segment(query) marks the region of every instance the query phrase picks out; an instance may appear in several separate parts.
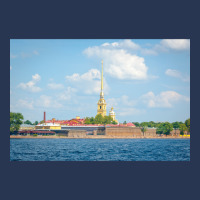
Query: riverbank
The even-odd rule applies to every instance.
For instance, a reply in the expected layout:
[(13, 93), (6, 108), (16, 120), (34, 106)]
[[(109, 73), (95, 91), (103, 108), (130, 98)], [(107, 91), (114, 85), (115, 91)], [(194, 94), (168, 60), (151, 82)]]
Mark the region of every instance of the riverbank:
[(26, 135), (28, 136), (16, 135), (10, 135), (10, 138), (13, 139), (87, 139), (85, 138), (90, 139), (188, 139), (191, 137), (189, 136), (165, 136), (149, 137), (129, 137), (120, 137), (112, 136), (114, 137), (102, 135), (90, 135), (83, 137), (73, 137), (61, 136), (55, 135), (49, 136), (37, 135), (39, 136), (34, 136)]

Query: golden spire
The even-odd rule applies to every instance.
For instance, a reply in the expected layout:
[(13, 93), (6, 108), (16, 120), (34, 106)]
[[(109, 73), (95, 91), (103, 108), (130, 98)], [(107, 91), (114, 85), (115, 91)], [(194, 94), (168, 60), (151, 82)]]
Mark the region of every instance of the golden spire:
[(101, 91), (103, 91), (103, 59), (102, 61), (102, 70), (101, 83)]

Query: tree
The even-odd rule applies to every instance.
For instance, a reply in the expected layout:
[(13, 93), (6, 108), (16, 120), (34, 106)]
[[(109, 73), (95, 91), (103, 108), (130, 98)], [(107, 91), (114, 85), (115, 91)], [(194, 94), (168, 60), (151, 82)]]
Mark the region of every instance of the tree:
[(190, 118), (186, 120), (185, 123), (186, 126), (188, 130), (189, 133), (190, 131)]
[(148, 122), (142, 122), (141, 124), (140, 122), (140, 127), (148, 127)]
[(84, 123), (87, 124), (91, 124), (90, 119), (89, 117), (86, 117)]
[(141, 129), (143, 133), (143, 137), (144, 135), (144, 134), (147, 130), (147, 127), (145, 126), (141, 128)]
[(124, 120), (123, 124), (127, 124), (126, 120), (125, 122)]
[(44, 120), (40, 121), (40, 124), (43, 124), (44, 122)]
[(180, 134), (183, 135), (184, 135), (184, 131), (188, 130), (187, 126), (184, 124), (180, 124), (179, 130), (180, 128)]
[(33, 125), (38, 125), (38, 121), (35, 121)]
[(23, 123), (25, 124), (32, 125), (31, 121), (27, 120)]
[(116, 121), (112, 121), (112, 124), (116, 125), (118, 123)]
[(140, 123), (136, 122), (131, 122), (137, 127), (141, 126), (140, 125)]
[(111, 116), (104, 116), (103, 119), (103, 123), (106, 124), (111, 124), (112, 122), (113, 121)]
[(20, 113), (16, 113), (10, 112), (10, 132), (18, 131), (20, 127), (20, 126), (23, 122), (22, 120), (24, 119), (22, 114)]
[(158, 127), (156, 131), (156, 133), (160, 134), (164, 134), (169, 135), (170, 133), (173, 129), (173, 125), (172, 124), (168, 122), (163, 122), (165, 123), (161, 123)]
[(172, 124), (174, 129), (178, 129), (179, 127), (179, 122), (175, 121), (177, 122), (173, 122)]
[(101, 114), (97, 114), (95, 117), (95, 124), (103, 124), (103, 116)]

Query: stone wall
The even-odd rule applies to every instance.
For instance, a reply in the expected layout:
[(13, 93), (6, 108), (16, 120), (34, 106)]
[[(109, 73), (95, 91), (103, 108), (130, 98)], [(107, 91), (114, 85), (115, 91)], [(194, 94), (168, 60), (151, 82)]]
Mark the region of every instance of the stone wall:
[(124, 137), (141, 137), (143, 135), (140, 128), (136, 127), (106, 127), (105, 131), (105, 135), (108, 136)]
[(144, 134), (145, 137), (155, 137), (156, 135), (156, 128), (147, 128), (146, 132)]
[(169, 135), (172, 136), (180, 136), (180, 130), (178, 129), (175, 130), (174, 128), (170, 133)]
[(86, 137), (86, 132), (88, 131), (84, 130), (69, 130), (68, 135), (68, 137), (81, 138)]

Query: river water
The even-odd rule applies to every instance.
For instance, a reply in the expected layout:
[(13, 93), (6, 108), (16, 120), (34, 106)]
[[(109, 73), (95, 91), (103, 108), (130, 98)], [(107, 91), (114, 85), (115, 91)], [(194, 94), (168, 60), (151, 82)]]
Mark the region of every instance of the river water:
[(190, 161), (190, 139), (10, 139), (10, 160), (13, 161)]

